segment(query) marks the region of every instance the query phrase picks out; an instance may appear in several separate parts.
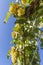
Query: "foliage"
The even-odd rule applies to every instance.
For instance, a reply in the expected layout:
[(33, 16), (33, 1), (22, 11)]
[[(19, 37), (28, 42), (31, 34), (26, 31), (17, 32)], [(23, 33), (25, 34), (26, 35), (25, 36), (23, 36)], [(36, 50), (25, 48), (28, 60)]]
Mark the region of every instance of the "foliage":
[[(38, 46), (40, 43), (41, 48), (43, 48), (43, 38), (42, 34), (43, 36), (43, 31), (40, 30), (40, 26), (41, 28), (40, 24), (43, 24), (43, 0), (21, 0), (20, 3), (11, 3), (10, 6), (9, 10), (4, 21), (5, 22), (7, 22), (10, 16), (11, 15), (12, 15), (16, 18), (15, 25), (13, 28), (12, 35), (13, 41), (11, 42), (13, 42), (15, 46), (12, 46), (10, 51), (8, 51), (8, 57), (7, 55), (8, 59), (10, 55), (12, 61), (12, 65), (40, 65), (40, 58), (38, 50), (39, 50)], [(38, 45), (38, 39), (41, 41), (41, 45), (40, 42)]]

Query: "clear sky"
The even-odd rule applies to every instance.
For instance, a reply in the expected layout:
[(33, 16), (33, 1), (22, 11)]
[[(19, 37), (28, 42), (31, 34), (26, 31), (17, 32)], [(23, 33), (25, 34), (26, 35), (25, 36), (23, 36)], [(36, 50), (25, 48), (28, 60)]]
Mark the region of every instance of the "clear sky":
[[(11, 47), (10, 42), (12, 39), (11, 35), (12, 29), (14, 25), (14, 23), (16, 19), (15, 19), (12, 15), (8, 21), (8, 23), (4, 24), (3, 21), (9, 8), (9, 3), (13, 0), (0, 0), (0, 65), (11, 65), (11, 60), (8, 60), (6, 56), (8, 51), (10, 48)], [(40, 58), (41, 60), (40, 65), (43, 65), (43, 50), (40, 49), (39, 53), (40, 51)]]

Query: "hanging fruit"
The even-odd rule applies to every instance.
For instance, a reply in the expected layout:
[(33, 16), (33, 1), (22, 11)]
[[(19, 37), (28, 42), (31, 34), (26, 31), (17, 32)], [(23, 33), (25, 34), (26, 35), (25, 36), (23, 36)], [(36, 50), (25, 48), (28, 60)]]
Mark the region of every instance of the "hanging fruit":
[(17, 10), (18, 16), (23, 16), (25, 13), (25, 9), (21, 7)]
[(14, 47), (11, 47), (11, 54), (10, 52), (12, 63), (16, 63), (17, 61), (18, 52), (16, 47), (12, 46)]
[(11, 6), (10, 4), (9, 12), (14, 15), (17, 15), (17, 9), (19, 5), (17, 4), (12, 4)]
[(23, 4), (26, 4), (26, 0), (21, 0), (22, 5)]
[(16, 38), (17, 36), (17, 32), (13, 31), (12, 34), (12, 38)]

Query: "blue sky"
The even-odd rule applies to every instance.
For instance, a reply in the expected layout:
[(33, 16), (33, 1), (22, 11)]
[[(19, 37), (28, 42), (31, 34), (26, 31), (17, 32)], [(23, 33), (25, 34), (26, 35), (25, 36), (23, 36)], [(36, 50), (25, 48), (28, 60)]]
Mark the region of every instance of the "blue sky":
[[(14, 23), (16, 19), (12, 16), (9, 18), (8, 23), (4, 24), (3, 21), (9, 8), (9, 3), (13, 0), (0, 0), (0, 65), (11, 65), (11, 60), (8, 60), (6, 56), (8, 51), (10, 48), (11, 47), (10, 42), (12, 39), (11, 35), (12, 29), (14, 25)], [(41, 61), (40, 65), (43, 65), (43, 50), (40, 49), (39, 53), (40, 51), (40, 57)]]

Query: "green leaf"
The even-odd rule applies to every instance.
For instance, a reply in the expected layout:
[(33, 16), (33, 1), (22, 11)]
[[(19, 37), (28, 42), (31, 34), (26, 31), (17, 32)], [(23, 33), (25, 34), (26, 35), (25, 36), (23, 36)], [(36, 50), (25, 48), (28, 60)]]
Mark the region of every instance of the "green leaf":
[(41, 39), (41, 44), (40, 45), (42, 50), (43, 48), (43, 39)]
[(10, 5), (13, 5), (14, 3), (15, 2), (11, 2)]
[(9, 57), (11, 56), (7, 55), (7, 59), (11, 58)]
[(8, 53), (10, 55), (11, 50), (9, 50)]
[(10, 57), (10, 54), (11, 50), (9, 50), (7, 55), (7, 59), (11, 58)]
[(28, 4), (29, 1), (30, 0), (26, 0)]
[(34, 0), (26, 0), (28, 4), (29, 3), (30, 3)]
[(41, 49), (43, 49), (43, 43), (39, 46), (41, 46)]
[(14, 42), (15, 41), (11, 40), (10, 44), (13, 44)]
[(6, 23), (10, 17), (11, 15), (11, 13), (9, 12), (7, 12), (6, 17), (4, 20), (4, 23)]

